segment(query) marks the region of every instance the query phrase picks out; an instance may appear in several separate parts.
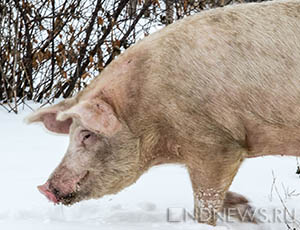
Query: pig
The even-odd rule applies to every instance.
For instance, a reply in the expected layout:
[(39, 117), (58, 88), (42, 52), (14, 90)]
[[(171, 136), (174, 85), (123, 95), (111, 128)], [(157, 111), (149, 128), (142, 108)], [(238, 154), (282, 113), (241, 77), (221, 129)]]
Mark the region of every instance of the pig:
[(38, 187), (45, 196), (55, 203), (70, 205), (85, 199), (99, 198), (107, 194), (114, 194), (137, 181), (140, 176), (153, 166), (170, 163), (185, 165), (190, 176), (194, 195), (194, 215), (197, 222), (216, 225), (217, 213), (229, 207), (235, 207), (242, 211), (251, 209), (247, 199), (241, 195), (227, 192), (243, 161), (248, 158), (271, 155), (300, 156), (300, 0), (289, 0), (262, 3), (253, 3), (236, 5), (205, 11), (178, 21), (136, 43), (120, 55), (111, 63), (82, 91), (77, 95), (52, 106), (38, 110), (28, 118), (28, 122), (42, 122), (47, 129), (55, 133), (70, 135), (70, 143), (66, 153), (61, 162), (45, 184)]

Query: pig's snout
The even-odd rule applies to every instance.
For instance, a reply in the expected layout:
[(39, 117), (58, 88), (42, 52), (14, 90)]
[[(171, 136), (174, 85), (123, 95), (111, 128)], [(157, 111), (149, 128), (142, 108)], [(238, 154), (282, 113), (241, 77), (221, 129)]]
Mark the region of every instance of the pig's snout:
[(70, 205), (76, 202), (77, 197), (79, 194), (81, 190), (81, 186), (84, 186), (85, 181), (87, 180), (89, 173), (89, 171), (85, 171), (80, 175), (73, 175), (72, 177), (66, 177), (67, 174), (69, 176), (69, 171), (62, 171), (61, 173), (57, 174), (46, 182), (44, 185), (41, 185), (37, 187), (39, 191), (55, 204), (61, 203), (65, 205)]
[(56, 204), (60, 202), (59, 201), (56, 197), (54, 193), (50, 190), (49, 186), (49, 182), (47, 182), (43, 185), (41, 185), (37, 187), (40, 192), (44, 195), (51, 201)]

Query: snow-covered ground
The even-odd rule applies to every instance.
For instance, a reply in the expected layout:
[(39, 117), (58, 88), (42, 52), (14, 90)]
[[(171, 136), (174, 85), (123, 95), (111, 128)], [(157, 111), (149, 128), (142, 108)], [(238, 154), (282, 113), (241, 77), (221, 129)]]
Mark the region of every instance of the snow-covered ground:
[[(98, 229), (112, 230), (127, 229), (133, 230), (140, 229), (155, 229), (159, 230), (166, 229), (205, 230), (212, 229), (212, 227), (195, 223), (191, 220), (172, 223), (167, 221), (167, 209), (176, 207), (180, 209), (168, 209), (173, 211), (183, 209), (192, 213), (193, 199), (191, 185), (185, 167), (176, 165), (168, 165), (155, 167), (137, 181), (137, 183), (114, 196), (108, 196), (98, 200), (85, 201), (70, 207), (55, 206), (49, 202), (37, 191), (36, 186), (43, 183), (61, 159), (68, 144), (68, 137), (49, 133), (40, 125), (26, 125), (22, 120), (31, 111), (27, 109), (18, 115), (10, 114), (0, 108), (0, 225), (0, 229), (6, 230), (15, 229), (66, 229), (83, 230)], [(276, 178), (276, 186), (280, 195), (291, 213), (295, 213), (300, 221), (300, 209), (299, 205), (300, 199), (300, 178), (295, 174), (296, 166), (296, 158), (280, 157), (267, 157), (247, 160), (238, 173), (230, 190), (243, 194), (251, 200), (254, 207), (263, 212), (267, 211), (267, 216), (260, 216), (265, 222), (257, 225), (236, 222), (230, 223), (219, 221), (216, 229), (221, 230), (229, 229), (240, 230), (288, 230), (287, 226), (282, 220), (285, 214), (280, 214), (284, 206), (280, 200), (273, 185), (273, 171)], [(299, 227), (288, 224), (292, 227)]]

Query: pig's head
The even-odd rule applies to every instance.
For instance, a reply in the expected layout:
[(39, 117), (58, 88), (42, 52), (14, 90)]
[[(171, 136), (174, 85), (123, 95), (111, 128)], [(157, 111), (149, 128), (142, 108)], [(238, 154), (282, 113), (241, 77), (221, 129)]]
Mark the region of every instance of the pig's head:
[(98, 198), (104, 195), (116, 193), (136, 181), (139, 176), (139, 142), (126, 125), (115, 113), (110, 105), (102, 100), (95, 100), (79, 102), (75, 102), (71, 99), (50, 107), (40, 110), (36, 112), (28, 118), (28, 123), (37, 122), (43, 122), (46, 128), (51, 131), (58, 133), (69, 134), (70, 138), (69, 146), (65, 155), (61, 162), (44, 185), (38, 186), (38, 188), (47, 198), (55, 203), (60, 203), (69, 205), (84, 199)]

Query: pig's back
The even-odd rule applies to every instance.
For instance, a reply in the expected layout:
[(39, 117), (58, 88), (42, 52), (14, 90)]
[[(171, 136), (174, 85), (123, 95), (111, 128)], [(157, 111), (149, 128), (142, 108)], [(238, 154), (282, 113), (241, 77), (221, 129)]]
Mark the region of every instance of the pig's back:
[(226, 136), (230, 139), (245, 140), (247, 125), (252, 126), (259, 124), (272, 124), (278, 126), (288, 126), (299, 127), (300, 115), (299, 109), (300, 91), (300, 22), (300, 1), (286, 1), (255, 4), (246, 4), (207, 11), (180, 21), (146, 38), (130, 49), (129, 53), (134, 53), (134, 50), (141, 49), (148, 50), (147, 74), (142, 77), (147, 79), (143, 92), (144, 98), (150, 103), (144, 103), (141, 114), (155, 117), (159, 114), (169, 121), (171, 125), (181, 137), (189, 137), (196, 135), (202, 138), (213, 137), (217, 135), (221, 138)]

